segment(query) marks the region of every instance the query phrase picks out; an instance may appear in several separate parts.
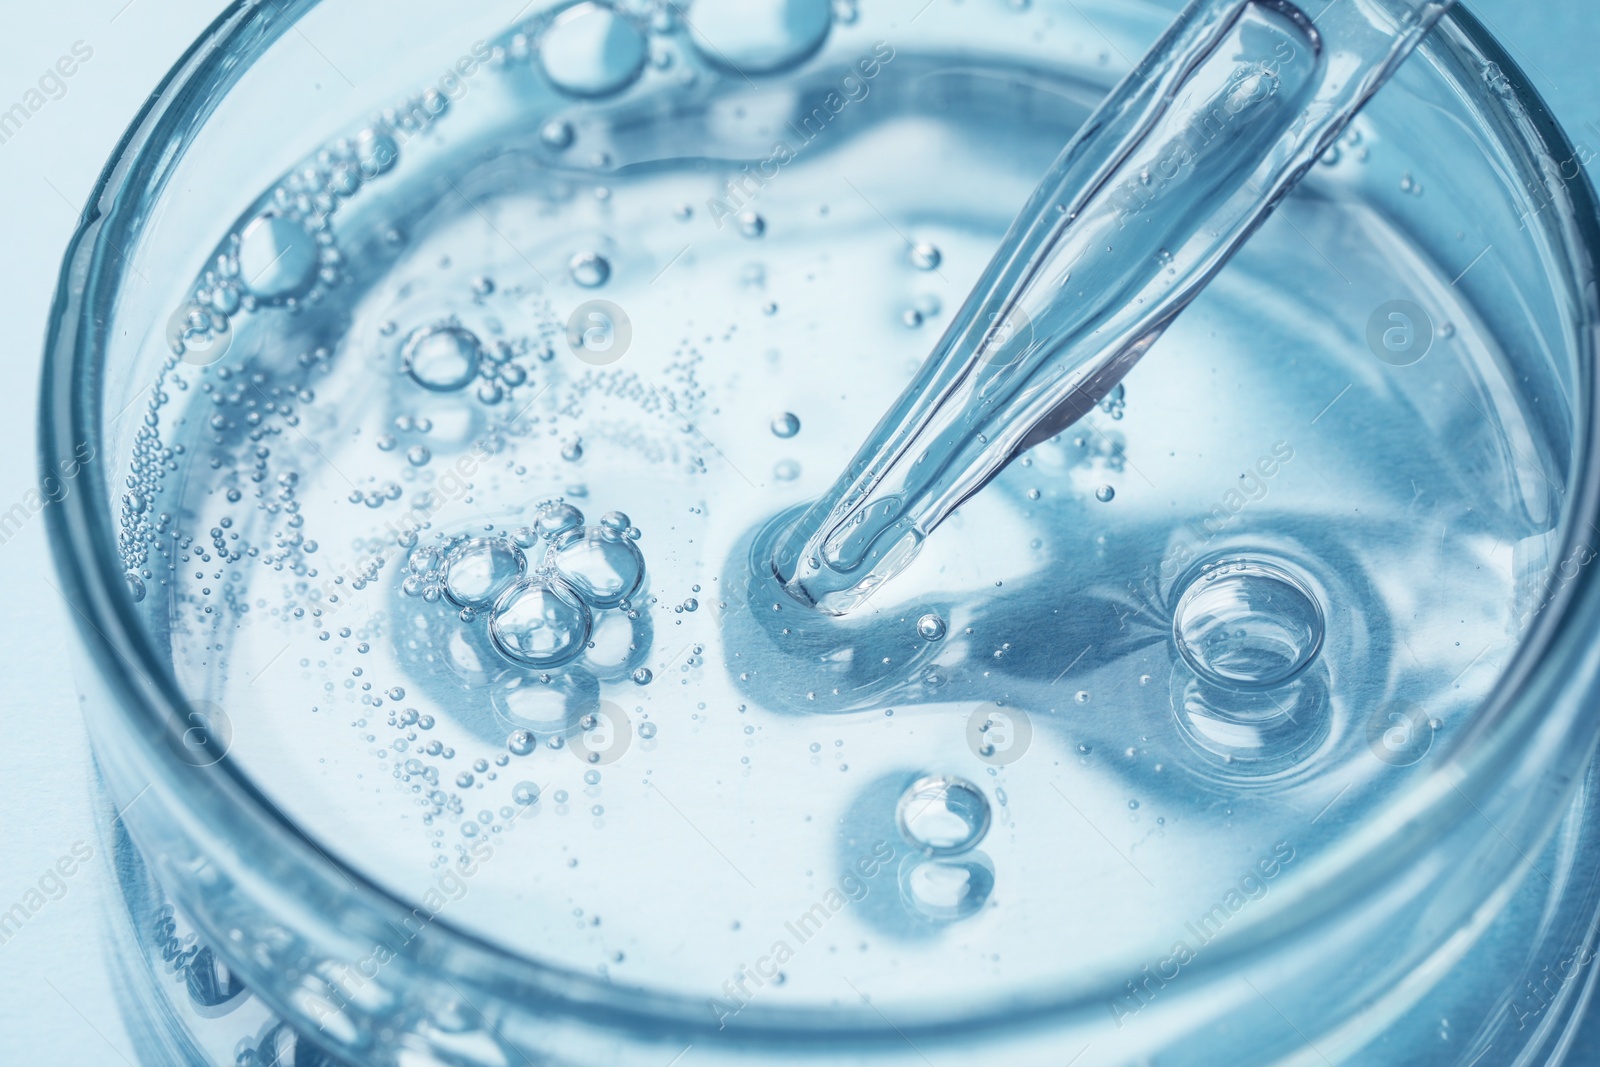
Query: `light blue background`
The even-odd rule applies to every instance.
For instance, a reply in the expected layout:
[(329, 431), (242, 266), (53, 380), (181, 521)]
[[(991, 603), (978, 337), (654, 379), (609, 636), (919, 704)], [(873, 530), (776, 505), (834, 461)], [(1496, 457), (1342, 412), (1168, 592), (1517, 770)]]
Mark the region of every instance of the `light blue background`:
[[(95, 54), (67, 83), (66, 95), (50, 102), (0, 148), (0, 311), (9, 381), (0, 387), (0, 442), (9, 461), (0, 465), (0, 513), (35, 487), (36, 399), (45, 322), (63, 250), (99, 169), (148, 92), (221, 7), (215, 0), (81, 0), (23, 5), (12, 0), (0, 36), (0, 111), (19, 100), (45, 70), (82, 40)], [(9, 604), (0, 697), (6, 723), (0, 744), (0, 824), (5, 827), (0, 865), (0, 911), (18, 899), (79, 839), (95, 843), (90, 817), (87, 735), (78, 715), (66, 649), (72, 639), (66, 609), (52, 585), (42, 516), (37, 516), (0, 547), (0, 603)], [(8, 1064), (133, 1064), (133, 1050), (121, 1023), (99, 940), (113, 889), (106, 857), (98, 854), (72, 879), (67, 896), (51, 903), (0, 950), (0, 1060)], [(1600, 9), (1596, 0), (1462, 0), (1499, 35), (1578, 144), (1600, 154), (1600, 74), (1596, 64)], [(1600, 1018), (1573, 1057), (1576, 1064), (1600, 1063)]]

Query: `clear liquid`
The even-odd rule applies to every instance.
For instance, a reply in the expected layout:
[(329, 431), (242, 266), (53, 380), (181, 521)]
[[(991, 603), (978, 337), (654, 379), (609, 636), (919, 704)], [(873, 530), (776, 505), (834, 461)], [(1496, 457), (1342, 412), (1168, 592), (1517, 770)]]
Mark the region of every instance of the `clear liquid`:
[[(795, 600), (834, 615), (852, 611), (912, 561), (924, 538), (1016, 456), (1074, 424), (1103, 399), (1336, 139), (1451, 2), (1407, 0), (1361, 7), (1326, 5), (1314, 18), (1284, 0), (1196, 0), (1093, 115), (1042, 179), (976, 285), (905, 393), (896, 399), (835, 484), (775, 543), (772, 570)], [(1109, 484), (1096, 491), (1103, 503), (1115, 493)]]
[[(1549, 489), (1525, 467), (1537, 446), (1494, 348), (1442, 275), (1375, 212), (1310, 187), (1290, 200), (1127, 378), (1124, 391), (1067, 433), (1039, 445), (958, 510), (900, 578), (856, 617), (831, 620), (789, 601), (770, 579), (771, 540), (841, 469), (977, 278), (1015, 213), (1097, 94), (1014, 58), (1014, 28), (972, 19), (973, 58), (958, 65), (905, 48), (885, 59), (867, 32), (836, 26), (826, 54), (795, 77), (819, 98), (850, 75), (871, 88), (807, 141), (786, 93), (761, 94), (686, 53), (656, 82), (672, 113), (642, 101), (584, 110), (529, 83), (515, 59), (395, 154), (374, 135), (351, 145), (371, 177), (332, 216), (330, 255), (304, 256), (292, 230), (246, 274), (260, 306), (232, 316), (222, 358), (174, 360), (131, 478), (123, 553), (184, 688), (231, 720), (231, 757), (319, 844), (392, 891), (500, 945), (588, 976), (700, 998), (719, 1016), (756, 1004), (834, 1007), (864, 994), (895, 1020), (947, 1002), (1006, 998), (1163, 956), (1220, 902), (1257, 899), (1373, 814), (1463, 728), (1537, 607), (1520, 582), (1556, 522)], [(635, 546), (646, 567), (639, 590), (579, 589), (548, 553), (568, 547), (573, 506), (598, 544)], [(1365, 338), (1371, 311), (1399, 292), (1426, 306), (1440, 328), (1426, 359), (1404, 368), (1376, 359)], [(507, 639), (491, 632), (504, 596), (537, 580), (577, 595), (560, 611), (506, 611)], [(794, 157), (735, 202), (724, 183), (785, 138)], [(1333, 169), (1364, 166), (1354, 139)]]

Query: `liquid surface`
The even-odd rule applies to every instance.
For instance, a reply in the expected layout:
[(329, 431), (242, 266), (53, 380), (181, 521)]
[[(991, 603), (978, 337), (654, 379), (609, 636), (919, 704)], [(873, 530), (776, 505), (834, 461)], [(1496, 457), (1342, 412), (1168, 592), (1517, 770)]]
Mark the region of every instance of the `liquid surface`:
[[(1113, 393), (1121, 379), (1314, 164), (1449, 5), (1425, 0), (1402, 10), (1329, 4), (1314, 18), (1281, 0), (1196, 0), (1091, 117), (1046, 173), (933, 351), (831, 488), (776, 541), (772, 571), (796, 601), (837, 616), (854, 610), (913, 561), (920, 545), (950, 513), (1031, 446), (1067, 429)], [(911, 246), (913, 263), (930, 262), (925, 246)], [(1096, 496), (1108, 503), (1116, 489), (1103, 485)]]
[[(1378, 809), (1452, 739), (1507, 661), (1528, 614), (1526, 560), (1556, 522), (1542, 484), (1527, 484), (1514, 453), (1531, 434), (1494, 350), (1441, 272), (1412, 253), (1390, 221), (1310, 181), (1092, 415), (1035, 449), (959, 510), (861, 617), (830, 620), (789, 601), (770, 581), (772, 538), (841, 469), (972, 285), (1022, 201), (1095, 100), (1093, 47), (1061, 30), (1058, 67), (1014, 51), (1052, 26), (1014, 10), (887, 42), (871, 22), (740, 24), (619, 21), (604, 5), (580, 4), (560, 20), (507, 37), (468, 98), (402, 127), (361, 128), (261, 196), (196, 283), (191, 335), (227, 317), (226, 347), (182, 335), (129, 473), (122, 548), (131, 583), (189, 693), (228, 716), (232, 759), (324, 847), (393, 892), (508, 949), (602, 980), (693, 996), (721, 1015), (756, 1006), (839, 1006), (864, 993), (901, 1019), (974, 994), (1001, 999), (1158, 959), (1221, 900), (1234, 916)], [(1405, 292), (1442, 325), (1424, 360), (1379, 359), (1365, 337), (1371, 309)], [(1367, 165), (1359, 126), (1328, 173)], [(554, 66), (538, 34), (577, 41)]]

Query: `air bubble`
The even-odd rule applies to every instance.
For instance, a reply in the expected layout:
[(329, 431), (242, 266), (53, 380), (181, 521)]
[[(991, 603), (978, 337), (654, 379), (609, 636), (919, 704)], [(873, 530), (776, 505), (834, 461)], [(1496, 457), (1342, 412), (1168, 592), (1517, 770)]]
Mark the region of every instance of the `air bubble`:
[(584, 0), (565, 9), (552, 20), (539, 41), (539, 59), (546, 75), (556, 87), (573, 96), (596, 97), (611, 95), (625, 88), (640, 75), (648, 55), (647, 40), (632, 21), (618, 14), (608, 3)]
[(512, 796), (514, 801), (520, 806), (532, 806), (539, 801), (541, 794), (540, 786), (530, 781), (523, 781), (513, 787)]
[(1325, 626), (1323, 608), (1305, 582), (1283, 567), (1264, 561), (1239, 559), (1216, 563), (1201, 570), (1178, 600), (1172, 627), (1179, 654), (1198, 676), (1214, 684), (1231, 687), (1264, 688), (1283, 684), (1302, 672), (1315, 659), (1323, 642)]
[(478, 376), (482, 352), (478, 337), (460, 326), (435, 326), (418, 329), (409, 336), (402, 351), (402, 367), (419, 386), (434, 392), (448, 392), (462, 389)]
[(919, 635), (928, 641), (936, 641), (942, 639), (947, 631), (947, 626), (944, 620), (938, 615), (933, 612), (922, 616), (918, 619), (917, 628)]
[(582, 527), (584, 523), (584, 514), (573, 505), (565, 503), (551, 504), (542, 509), (534, 524), (538, 533), (547, 540), (554, 542), (562, 541), (564, 535)]
[(604, 285), (610, 278), (612, 271), (610, 261), (597, 252), (587, 251), (575, 254), (569, 261), (568, 267), (571, 278), (578, 285), (585, 288), (597, 288)]
[(1108, 503), (1112, 501), (1116, 494), (1115, 488), (1108, 484), (1100, 486), (1095, 493), (1096, 499), (1103, 503)]
[(551, 562), (554, 568), (586, 602), (597, 608), (613, 608), (638, 590), (643, 578), (645, 566), (643, 556), (633, 542), (604, 527), (591, 527), (581, 535), (569, 538), (552, 556)]
[(828, 36), (832, 17), (830, 0), (765, 0), (755, 5), (746, 0), (695, 0), (691, 33), (694, 45), (709, 64), (744, 74), (767, 74), (783, 71), (807, 59), (819, 49)]
[(912, 245), (908, 251), (908, 259), (912, 266), (919, 270), (926, 271), (934, 271), (942, 264), (942, 254), (939, 248), (930, 243), (923, 242)]
[(575, 139), (575, 131), (571, 123), (564, 120), (552, 119), (541, 128), (540, 137), (543, 143), (548, 147), (554, 150), (563, 150), (571, 146)]
[(771, 430), (774, 435), (783, 439), (793, 438), (799, 431), (801, 424), (797, 416), (789, 412), (783, 412), (772, 419)]
[(246, 226), (240, 237), (238, 256), (241, 279), (252, 296), (261, 301), (278, 302), (304, 293), (315, 280), (318, 264), (318, 251), (315, 239), (298, 221), (279, 215), (268, 213), (258, 217)]
[(528, 667), (543, 668), (559, 666), (575, 658), (582, 652), (592, 630), (592, 616), (583, 602), (563, 581), (540, 578), (523, 581), (507, 590), (496, 603), (489, 621), (489, 631), (495, 648), (509, 659)]
[(473, 538), (451, 549), (444, 564), (443, 586), (446, 597), (459, 608), (482, 608), (490, 606), (506, 587), (517, 580), (525, 572), (527, 564), (525, 556), (515, 545), (502, 538)]
[(740, 232), (745, 238), (756, 239), (761, 238), (765, 234), (767, 227), (765, 219), (759, 214), (752, 211), (745, 211), (738, 219)]
[(970, 850), (983, 838), (990, 826), (991, 814), (988, 802), (979, 788), (963, 779), (951, 776), (926, 776), (914, 782), (901, 797), (896, 808), (896, 822), (907, 840), (929, 856), (951, 856)]
[(398, 160), (399, 146), (392, 136), (380, 129), (366, 129), (357, 136), (355, 148), (362, 178), (372, 178), (384, 174), (392, 168)]

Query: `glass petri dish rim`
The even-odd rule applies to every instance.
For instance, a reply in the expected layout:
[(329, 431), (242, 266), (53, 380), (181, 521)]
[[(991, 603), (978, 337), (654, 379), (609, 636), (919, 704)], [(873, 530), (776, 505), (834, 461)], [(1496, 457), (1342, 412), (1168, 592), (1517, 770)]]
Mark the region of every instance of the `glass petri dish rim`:
[[(1402, 829), (1411, 842), (1443, 839), (1449, 829), (1482, 813), (1472, 801), (1530, 766), (1577, 781), (1600, 731), (1569, 705), (1567, 715), (1550, 716), (1553, 699), (1600, 678), (1600, 650), (1587, 635), (1600, 633), (1600, 579), (1590, 567), (1559, 586), (1519, 648), (1492, 696), (1434, 770), (1393, 802), (1385, 825), (1360, 829), (1304, 870), (1295, 888), (1194, 964), (1184, 997), (1254, 958), (1294, 951), (1328, 917), (1417, 862), (1417, 853), (1393, 847)], [(114, 699), (135, 750), (117, 758), (138, 762), (219, 855), (238, 835), (274, 843), (270, 854), (231, 857), (278, 884), (319, 885), (351, 911), (378, 916), (408, 912), (412, 906), (329, 854), (281, 813), (229, 759), (197, 770), (160, 741), (173, 722), (182, 722), (187, 704), (131, 609), (116, 548), (116, 522), (107, 507), (107, 473), (98, 459), (83, 469), (77, 490), (46, 511), (51, 551), (89, 668)], [(142, 108), (101, 172), (64, 258), (47, 331), (40, 409), (41, 471), (51, 474), (80, 442), (101, 442), (103, 342), (121, 278), (118, 266), (147, 221), (123, 190), (164, 185), (188, 141), (258, 53), (292, 29), (320, 0), (261, 5), (237, 0), (186, 51)], [(1534, 165), (1541, 159), (1574, 159), (1574, 148), (1520, 69), (1478, 20), (1458, 5), (1419, 50), (1448, 76), (1463, 83), (1492, 62), (1510, 76), (1514, 106), (1493, 105), (1480, 90), (1480, 114), (1494, 119), (1492, 143), (1515, 151), (1525, 175), (1556, 210), (1535, 213), (1576, 327), (1575, 407), (1600, 412), (1594, 361), (1600, 345), (1600, 301), (1593, 253), (1600, 248), (1600, 215), (1586, 174), (1571, 182)], [(435, 916), (418, 939), (450, 982), (495, 982), (501, 997), (609, 1027), (659, 1033), (663, 1024), (685, 1033), (717, 1030), (699, 998), (613, 984), (511, 952)], [(904, 1039), (909, 1036), (1013, 1027), (1032, 1019), (1101, 1011), (1120, 980), (1107, 975), (1105, 984), (1044, 991), (1024, 1003), (974, 1000), (895, 1027), (875, 1013), (750, 1005), (736, 1029), (748, 1040)], [(1572, 492), (1563, 522), (1561, 559), (1574, 550), (1582, 527), (1600, 514), (1600, 465), (1590, 424), (1581, 418), (1574, 428)], [(1549, 832), (1566, 811), (1566, 793), (1545, 803), (1527, 844)], [(277, 1009), (286, 1006), (270, 989), (256, 988)]]

